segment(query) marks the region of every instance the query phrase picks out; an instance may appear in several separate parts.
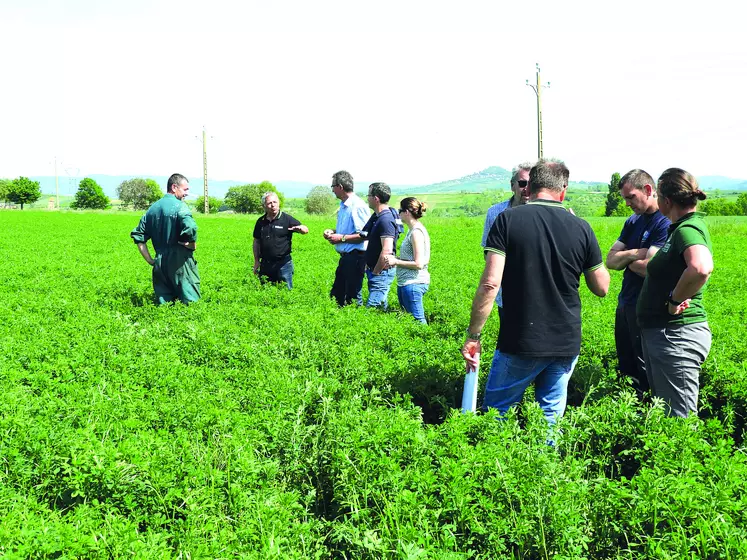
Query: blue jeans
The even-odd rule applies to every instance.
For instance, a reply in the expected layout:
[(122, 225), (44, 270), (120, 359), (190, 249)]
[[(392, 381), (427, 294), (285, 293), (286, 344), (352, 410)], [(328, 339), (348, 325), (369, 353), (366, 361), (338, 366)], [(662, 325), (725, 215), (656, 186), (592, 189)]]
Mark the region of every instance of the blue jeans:
[(368, 281), (369, 297), (366, 306), (378, 308), (386, 310), (388, 306), (388, 295), (392, 281), (394, 280), (396, 271), (395, 268), (384, 270), (379, 274), (375, 276), (371, 270), (366, 271)]
[(397, 293), (399, 302), (402, 308), (413, 316), (418, 321), (424, 324), (427, 324), (424, 313), (423, 300), (424, 294), (429, 290), (429, 284), (415, 283), (397, 287)]
[(527, 387), (535, 381), (535, 397), (540, 406), (549, 425), (553, 425), (563, 415), (566, 405), (568, 383), (579, 357), (539, 358), (525, 358), (518, 355), (507, 354), (495, 351), (485, 390), (485, 407), (497, 409), (501, 414), (505, 414), (510, 408), (520, 402)]
[(262, 262), (260, 265), (260, 279), (263, 284), (268, 281), (274, 283), (285, 283), (290, 291), (292, 288), (293, 282), (294, 266), (293, 261), (290, 260), (284, 264), (280, 265), (278, 263), (266, 262), (268, 263)]

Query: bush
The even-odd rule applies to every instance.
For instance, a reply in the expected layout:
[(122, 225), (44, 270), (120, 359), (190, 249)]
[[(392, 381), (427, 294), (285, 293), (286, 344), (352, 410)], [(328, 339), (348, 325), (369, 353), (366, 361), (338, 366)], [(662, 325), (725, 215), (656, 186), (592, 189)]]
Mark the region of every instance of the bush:
[(336, 205), (336, 198), (331, 192), (329, 187), (321, 186), (315, 186), (308, 194), (305, 200), (305, 209), (308, 214), (327, 215), (333, 212)]
[[(210, 214), (218, 213), (219, 210), (223, 204), (223, 201), (215, 197), (208, 196), (208, 209)], [(204, 213), (204, 194), (196, 199), (195, 204), (195, 210), (200, 213)]]
[(733, 216), (743, 214), (740, 200), (734, 203), (723, 198), (717, 198), (715, 199), (706, 201), (700, 205), (699, 210), (708, 215), (715, 216)]
[(123, 206), (131, 206), (136, 210), (142, 210), (146, 209), (153, 203), (161, 198), (164, 193), (155, 181), (151, 179), (136, 178), (123, 181), (117, 188), (116, 193)]
[(279, 199), (282, 208), (284, 197), (273, 184), (267, 181), (264, 181), (258, 184), (248, 184), (229, 188), (225, 198), (225, 204), (238, 213), (249, 213), (258, 214), (264, 212), (261, 202), (262, 195), (267, 192), (275, 192)]
[(111, 207), (111, 203), (109, 199), (104, 193), (100, 185), (94, 180), (89, 178), (85, 178), (80, 182), (78, 190), (70, 207), (74, 209), (106, 209)]

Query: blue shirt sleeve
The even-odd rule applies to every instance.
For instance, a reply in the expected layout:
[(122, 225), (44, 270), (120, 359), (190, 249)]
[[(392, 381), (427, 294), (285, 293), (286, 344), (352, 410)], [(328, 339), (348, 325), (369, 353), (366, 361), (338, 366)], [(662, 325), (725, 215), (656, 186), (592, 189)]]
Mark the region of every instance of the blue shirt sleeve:
[(482, 248), (486, 247), (487, 239), (492, 225), (495, 220), (491, 213), (491, 209), (488, 209), (484, 225), (481, 243)]
[(629, 247), (630, 243), (628, 238), (630, 234), (630, 230), (632, 229), (632, 221), (634, 216), (629, 217), (631, 218), (626, 219), (622, 229), (619, 238), (618, 236), (618, 241), (619, 241), (626, 245), (626, 247)]
[(650, 234), (650, 246), (661, 247), (665, 244), (668, 237), (668, 230), (671, 223), (669, 219), (663, 216), (656, 224), (654, 230)]
[(486, 242), (485, 249), (501, 254), (505, 256), (507, 249), (507, 239), (506, 235), (508, 226), (507, 223), (508, 217), (506, 212), (503, 212), (497, 217), (489, 231), (488, 237)]
[(368, 210), (363, 204), (355, 206), (352, 213), (352, 217), (356, 233), (361, 231), (368, 221), (370, 216)]
[(390, 211), (386, 210), (379, 218), (377, 223), (378, 229), (377, 233), (380, 238), (393, 238), (396, 236), (397, 230), (394, 217)]

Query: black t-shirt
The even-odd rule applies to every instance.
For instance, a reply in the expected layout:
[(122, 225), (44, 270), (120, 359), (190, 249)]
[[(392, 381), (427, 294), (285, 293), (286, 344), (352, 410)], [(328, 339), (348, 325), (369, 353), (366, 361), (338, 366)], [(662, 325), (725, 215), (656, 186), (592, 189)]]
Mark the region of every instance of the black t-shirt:
[(378, 215), (375, 213), (371, 216), (361, 232), (361, 236), (369, 242), (366, 251), (366, 266), (371, 269), (375, 268), (382, 250), (382, 238), (393, 238), (393, 252), (396, 253), (396, 246), (399, 235), (403, 230), (401, 220), (397, 211), (391, 207), (384, 210)]
[(503, 289), (503, 309), (497, 348), (502, 352), (529, 357), (571, 357), (579, 354), (581, 338), (581, 304), (578, 290), (581, 273), (602, 267), (602, 257), (598, 242), (589, 224), (568, 212), (560, 202), (541, 200), (508, 210), (499, 215), (489, 233), (485, 249), (506, 256), (505, 266), (501, 285)]
[(254, 239), (258, 239), (260, 243), (260, 257), (263, 262), (286, 260), (290, 258), (292, 236), (293, 232), (288, 230), (289, 227), (301, 225), (300, 222), (288, 214), (281, 211), (275, 219), (270, 221), (265, 214), (259, 218), (255, 225), (253, 235)]

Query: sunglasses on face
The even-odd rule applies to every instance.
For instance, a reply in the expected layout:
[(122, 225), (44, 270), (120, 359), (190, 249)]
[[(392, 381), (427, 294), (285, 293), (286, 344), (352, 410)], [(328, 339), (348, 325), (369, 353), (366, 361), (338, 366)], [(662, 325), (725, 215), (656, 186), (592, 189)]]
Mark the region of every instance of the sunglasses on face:
[(517, 183), (520, 188), (524, 188), (528, 185), (529, 181), (527, 180), (518, 180)]
[(399, 210), (399, 214), (401, 214), (409, 210), (406, 208), (400, 208)]

